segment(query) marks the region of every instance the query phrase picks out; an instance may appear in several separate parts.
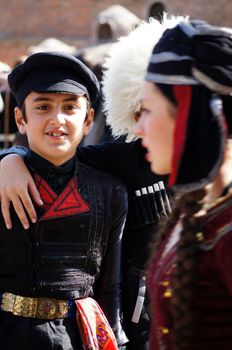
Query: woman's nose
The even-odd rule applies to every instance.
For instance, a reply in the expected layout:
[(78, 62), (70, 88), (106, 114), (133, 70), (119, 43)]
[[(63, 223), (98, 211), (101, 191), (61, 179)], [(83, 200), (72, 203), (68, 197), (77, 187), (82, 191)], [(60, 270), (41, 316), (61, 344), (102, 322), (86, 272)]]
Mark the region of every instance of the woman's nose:
[(143, 132), (144, 128), (143, 130), (143, 119), (141, 115), (137, 120), (136, 123), (133, 128), (133, 131), (137, 136), (142, 137), (144, 133)]

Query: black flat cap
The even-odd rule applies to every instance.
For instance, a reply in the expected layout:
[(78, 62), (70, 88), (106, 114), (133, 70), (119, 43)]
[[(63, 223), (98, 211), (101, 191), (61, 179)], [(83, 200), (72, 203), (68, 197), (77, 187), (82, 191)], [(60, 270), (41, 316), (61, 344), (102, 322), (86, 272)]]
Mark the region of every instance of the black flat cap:
[(98, 80), (92, 71), (82, 62), (73, 56), (58, 52), (41, 52), (30, 56), (22, 63), (17, 66), (8, 76), (8, 80), (10, 88), (17, 101), (19, 107), (21, 107), (27, 95), (31, 92), (53, 92), (68, 93), (80, 95), (85, 94), (92, 104), (96, 99), (100, 90)]

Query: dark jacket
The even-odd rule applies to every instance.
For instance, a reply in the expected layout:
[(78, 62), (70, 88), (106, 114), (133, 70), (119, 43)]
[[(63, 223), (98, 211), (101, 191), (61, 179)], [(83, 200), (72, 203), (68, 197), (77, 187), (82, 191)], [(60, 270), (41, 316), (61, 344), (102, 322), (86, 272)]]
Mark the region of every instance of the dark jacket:
[[(34, 164), (28, 163), (35, 179), (39, 190), (45, 204), (42, 209), (37, 208), (38, 222), (32, 225), (29, 230), (24, 230), (14, 212), (12, 230), (6, 230), (2, 215), (0, 215), (0, 225), (1, 229), (0, 242), (0, 292), (11, 292), (18, 295), (36, 297), (50, 297), (64, 299), (73, 299), (91, 296), (97, 300), (105, 313), (116, 335), (119, 344), (126, 343), (126, 338), (121, 328), (120, 319), (120, 281), (121, 241), (127, 208), (127, 197), (124, 186), (110, 175), (103, 173), (81, 163), (73, 160), (71, 165), (72, 171), (65, 169), (65, 165), (56, 169), (60, 174), (55, 174), (50, 163), (40, 158), (40, 164), (34, 170)], [(66, 186), (62, 185), (61, 177), (65, 178)], [(56, 181), (56, 191), (50, 187)]]
[[(146, 196), (139, 197), (135, 196), (135, 191), (142, 188), (150, 186), (163, 180), (167, 192), (167, 184), (168, 176), (163, 176), (155, 174), (150, 170), (150, 165), (145, 159), (146, 150), (142, 147), (140, 139), (131, 143), (119, 142), (107, 142), (102, 144), (85, 147), (78, 147), (77, 152), (78, 159), (84, 163), (110, 173), (118, 178), (125, 186), (128, 193), (128, 212), (127, 219), (123, 235), (123, 260), (122, 258), (124, 279), (123, 288), (123, 299), (124, 327), (130, 341), (128, 349), (139, 350), (145, 350), (150, 346), (148, 341), (149, 335), (150, 320), (147, 311), (150, 307), (146, 307), (142, 311), (139, 323), (135, 323), (131, 321), (133, 315), (138, 294), (141, 275), (141, 270), (146, 269), (147, 260), (150, 254), (150, 246), (160, 220), (159, 220), (154, 209), (151, 216), (143, 202)], [(24, 157), (27, 153), (27, 149), (20, 147), (14, 147), (1, 153), (0, 158), (9, 153), (16, 153)], [(158, 207), (158, 215), (163, 216), (163, 209)], [(147, 293), (145, 296), (145, 306), (148, 304)], [(164, 204), (169, 204), (164, 199)]]

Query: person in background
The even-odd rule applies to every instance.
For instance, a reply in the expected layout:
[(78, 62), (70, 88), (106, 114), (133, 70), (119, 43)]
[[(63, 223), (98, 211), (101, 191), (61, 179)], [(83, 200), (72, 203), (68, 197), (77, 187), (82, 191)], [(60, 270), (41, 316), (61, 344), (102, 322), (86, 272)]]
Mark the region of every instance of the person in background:
[(4, 109), (4, 101), (2, 97), (2, 93), (7, 89), (8, 89), (7, 76), (9, 72), (12, 69), (8, 65), (1, 61), (0, 62), (0, 112), (1, 114)]
[(1, 233), (0, 238), (0, 329), (1, 347), (6, 350), (15, 348), (33, 350), (39, 349), (80, 350), (84, 348), (119, 349), (128, 341), (122, 329), (120, 312), (121, 248), (122, 234), (127, 212), (127, 196), (124, 186), (111, 176), (84, 164), (76, 159), (76, 149), (82, 138), (89, 131), (94, 115), (91, 105), (99, 93), (99, 86), (96, 76), (79, 60), (71, 56), (55, 52), (33, 54), (8, 75), (9, 86), (16, 99), (15, 118), (20, 133), (27, 134), (29, 146), (25, 160), (44, 205), (35, 207), (37, 219), (26, 231), (21, 225), (16, 213), (11, 209), (13, 224), (12, 229), (6, 230), (2, 214), (0, 216)]
[(14, 118), (14, 108), (16, 104), (14, 97), (10, 94), (7, 78), (8, 75), (11, 70), (11, 67), (4, 63), (0, 61), (0, 93), (2, 104), (0, 110), (0, 145), (1, 149), (5, 147), (6, 148), (12, 146), (15, 138), (15, 132), (17, 131), (17, 127)]
[[(21, 135), (18, 131), (14, 116), (14, 109), (17, 105), (15, 98), (11, 92), (8, 85), (7, 77), (12, 69), (11, 67), (7, 65), (0, 62), (0, 91), (2, 95), (3, 103), (3, 108), (0, 112), (0, 146), (2, 149), (6, 149), (11, 146), (15, 145), (19, 145), (28, 146), (27, 139), (25, 135)], [(26, 58), (26, 56), (20, 56), (13, 65), (13, 69), (19, 64), (23, 62)]]
[(232, 348), (232, 251), (232, 139), (232, 29), (212, 26), (205, 21), (197, 21), (183, 21), (173, 28), (165, 31), (153, 50), (147, 70), (141, 98), (141, 116), (133, 132), (143, 138), (142, 144), (147, 148), (146, 158), (151, 162), (152, 171), (161, 174), (170, 173), (169, 184), (175, 192), (175, 198), (172, 215), (156, 237), (149, 272), (149, 281), (152, 310), (151, 349), (182, 350), (197, 350), (214, 349), (227, 350)]
[[(114, 137), (126, 137), (127, 142), (116, 141), (88, 147), (78, 147), (77, 156), (80, 160), (102, 170), (109, 172), (118, 178), (125, 184), (128, 194), (128, 214), (123, 236), (123, 313), (124, 325), (129, 341), (126, 348), (136, 350), (147, 350), (149, 346), (149, 330), (150, 326), (149, 303), (146, 287), (146, 264), (149, 253), (149, 248), (160, 222), (171, 213), (170, 193), (166, 186), (167, 174), (161, 176), (153, 173), (150, 169), (150, 165), (145, 159), (145, 150), (141, 144), (141, 140), (133, 132), (133, 127), (140, 114), (140, 94), (147, 65), (153, 46), (159, 39), (165, 29), (176, 25), (183, 17), (169, 17), (165, 16), (162, 24), (155, 20), (143, 23), (127, 36), (122, 38), (115, 44), (104, 66), (102, 84), (104, 103), (103, 109), (107, 117), (107, 123), (110, 127)], [(22, 223), (28, 227), (28, 220), (24, 210), (28, 212), (30, 218), (36, 219), (30, 195), (35, 203), (39, 203), (40, 199), (31, 177), (26, 170), (24, 164), (18, 155), (13, 154), (6, 157), (1, 161), (0, 176), (0, 191), (2, 198), (2, 209), (7, 224), (11, 225), (9, 210), (9, 202), (11, 200)], [(25, 156), (25, 149), (15, 148), (4, 153), (5, 155), (14, 152)], [(4, 178), (5, 171), (9, 174), (17, 174), (17, 177)]]

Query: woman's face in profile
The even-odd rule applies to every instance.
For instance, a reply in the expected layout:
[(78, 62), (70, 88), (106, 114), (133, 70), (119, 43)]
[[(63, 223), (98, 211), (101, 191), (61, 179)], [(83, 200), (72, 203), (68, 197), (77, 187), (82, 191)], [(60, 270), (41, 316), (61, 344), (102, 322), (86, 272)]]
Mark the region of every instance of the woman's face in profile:
[(152, 82), (145, 82), (142, 90), (141, 101), (141, 115), (136, 124), (134, 130), (135, 133), (143, 139), (142, 144), (147, 150), (146, 158), (151, 164), (152, 171), (158, 174), (167, 174), (171, 172), (171, 168), (173, 149), (173, 145), (175, 122), (176, 107), (172, 104)]

